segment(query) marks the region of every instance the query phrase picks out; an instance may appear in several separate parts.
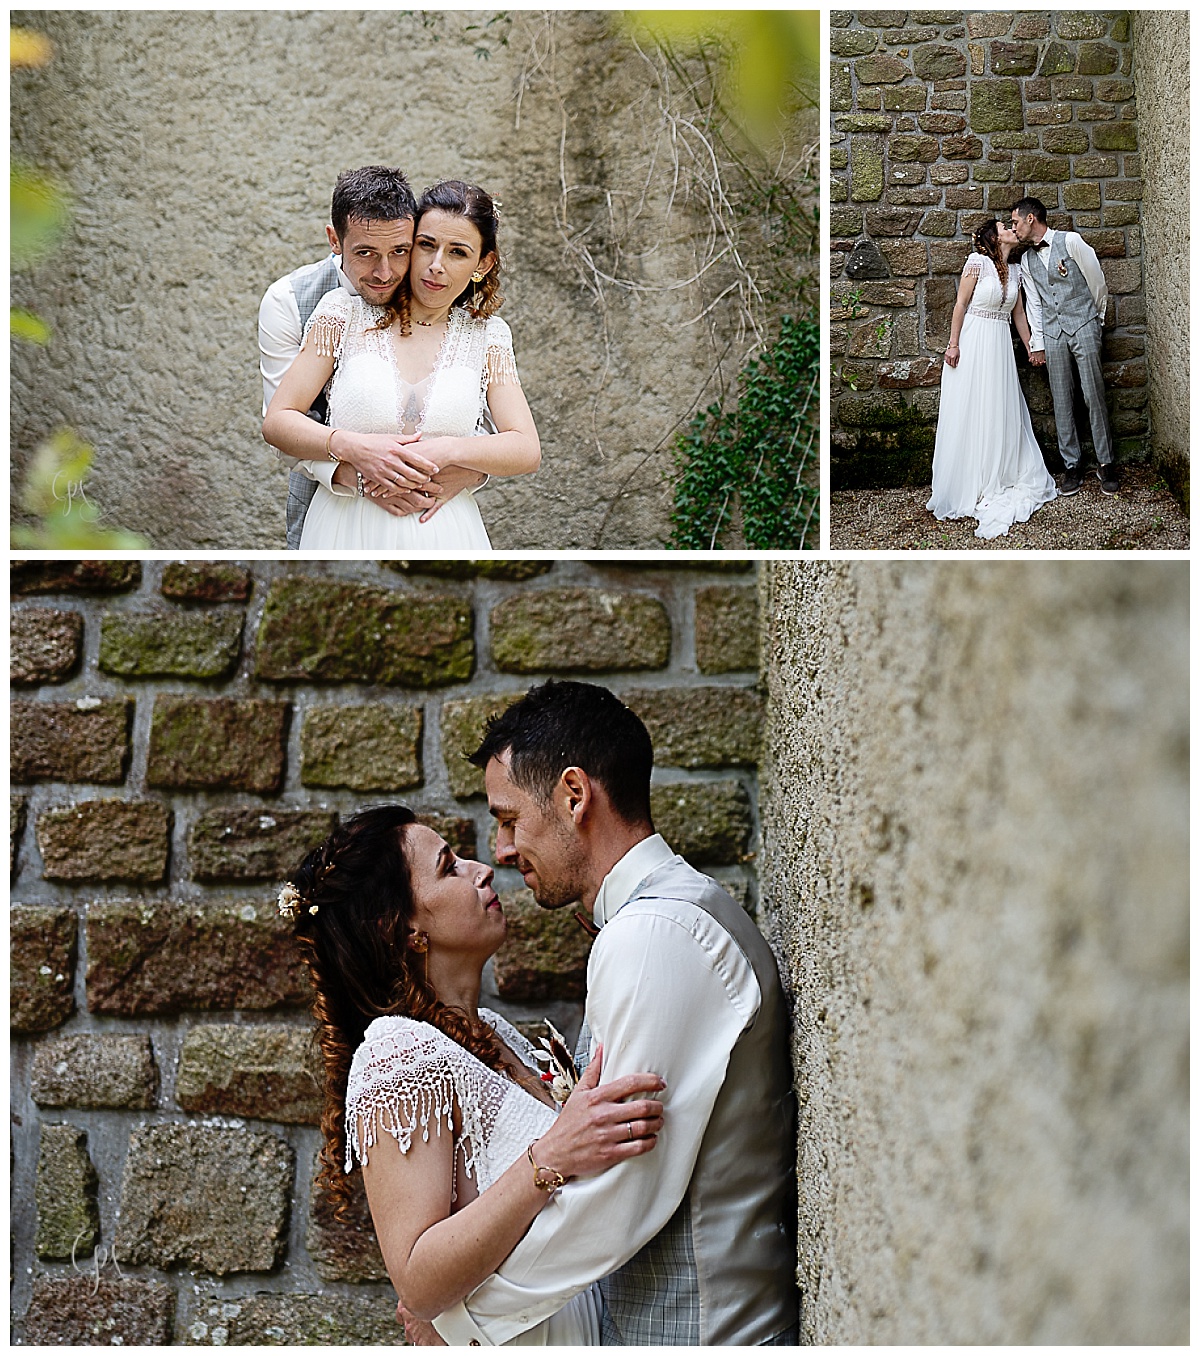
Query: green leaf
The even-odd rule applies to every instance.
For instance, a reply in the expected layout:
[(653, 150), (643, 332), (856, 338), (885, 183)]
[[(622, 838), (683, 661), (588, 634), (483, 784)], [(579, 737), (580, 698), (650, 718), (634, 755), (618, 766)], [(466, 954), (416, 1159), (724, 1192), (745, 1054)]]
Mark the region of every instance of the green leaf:
[(14, 163), (10, 170), (10, 235), (11, 258), (14, 267), (31, 264), (45, 255), (56, 245), (66, 227), (69, 217), (67, 201), (64, 193), (52, 177), (29, 167)]
[(51, 334), (49, 327), (34, 313), (21, 308), (10, 307), (10, 328), (14, 336), (36, 344), (45, 344), (49, 341)]

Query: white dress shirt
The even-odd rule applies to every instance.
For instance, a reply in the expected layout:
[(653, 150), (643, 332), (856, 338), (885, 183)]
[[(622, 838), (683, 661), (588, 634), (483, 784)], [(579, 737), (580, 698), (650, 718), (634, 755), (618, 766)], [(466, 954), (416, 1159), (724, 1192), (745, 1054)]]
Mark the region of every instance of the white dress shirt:
[[(273, 282), (260, 302), (259, 320), (260, 371), (263, 382), (263, 417), (283, 377), (299, 352), (303, 337), (303, 329), (295, 296), (291, 286), (290, 273)], [(338, 263), (337, 276), (342, 287), (353, 294), (355, 290)]]
[(677, 859), (661, 837), (655, 834), (634, 846), (605, 877), (595, 902), (594, 919), (601, 928), (589, 958), (585, 1015), (594, 1045), (604, 1045), (603, 1083), (628, 1073), (651, 1071), (664, 1077), (664, 1128), (656, 1148), (595, 1177), (568, 1182), (541, 1212), (496, 1274), (434, 1321), (438, 1332), (450, 1345), (502, 1345), (558, 1309), (583, 1288), (622, 1266), (665, 1226), (685, 1197), (703, 1136), (734, 1046), (759, 1011), (762, 995), (754, 971), (731, 936), (705, 910), (677, 899), (629, 898), (654, 869)]
[[(1096, 307), (1097, 317), (1103, 326), (1108, 296), (1106, 279), (1094, 249), (1076, 232), (1064, 232), (1064, 249), (1076, 263), (1084, 277)], [(1034, 284), (1030, 282), (1023, 290), (1031, 334), (1030, 350), (1035, 352), (1044, 350), (1040, 297)], [(1050, 251), (1057, 232), (1048, 228), (1042, 238), (1048, 248), (1027, 250), (1021, 260), (1023, 273), (1040, 266), (1044, 277), (1047, 268)]]
[[(282, 378), (300, 351), (303, 338), (303, 328), (289, 273), (277, 280), (269, 287), (260, 304), (258, 329), (260, 353), (260, 371), (263, 382), (263, 413), (264, 417)], [(356, 496), (357, 490), (334, 485), (332, 480), (337, 464), (329, 460), (312, 460), (287, 457), (277, 450), (276, 456), (288, 462), (289, 467), (322, 484), (333, 494)], [(356, 295), (355, 290), (338, 263), (337, 276), (342, 288)]]

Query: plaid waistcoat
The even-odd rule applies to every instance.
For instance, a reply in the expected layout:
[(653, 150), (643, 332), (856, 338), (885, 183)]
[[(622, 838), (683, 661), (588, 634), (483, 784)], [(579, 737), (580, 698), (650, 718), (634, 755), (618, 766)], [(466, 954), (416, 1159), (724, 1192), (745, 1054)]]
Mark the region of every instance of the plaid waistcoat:
[(1066, 249), (1064, 232), (1057, 230), (1045, 258), (1045, 267), (1031, 257), (1022, 261), (1022, 269), (1038, 293), (1042, 308), (1042, 327), (1044, 336), (1055, 340), (1063, 334), (1073, 335), (1096, 318), (1096, 305), (1084, 275)]

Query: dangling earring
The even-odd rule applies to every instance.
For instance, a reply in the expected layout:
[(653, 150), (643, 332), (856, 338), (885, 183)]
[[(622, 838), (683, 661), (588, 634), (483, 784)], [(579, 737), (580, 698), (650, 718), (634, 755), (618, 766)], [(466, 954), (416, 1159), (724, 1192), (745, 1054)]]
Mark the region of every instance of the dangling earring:
[(428, 961), (429, 937), (425, 932), (415, 931), (409, 936), (409, 950), (423, 956), (423, 979), (428, 984)]
[(469, 308), (473, 316), (477, 318), (479, 306), (479, 293), (477, 284), (483, 280), (484, 274), (478, 271), (471, 274), (471, 280), (476, 286), (473, 287), (472, 296), (469, 304)]

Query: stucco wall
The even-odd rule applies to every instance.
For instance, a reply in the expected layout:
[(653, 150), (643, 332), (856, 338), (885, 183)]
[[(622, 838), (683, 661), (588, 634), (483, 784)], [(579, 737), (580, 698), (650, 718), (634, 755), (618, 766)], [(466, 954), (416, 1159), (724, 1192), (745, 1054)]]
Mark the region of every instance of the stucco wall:
[(773, 564), (764, 596), (769, 733), (760, 776), (762, 913), (796, 1003), (795, 1061), (801, 1105), (799, 1273), (804, 1294), (803, 1340), (825, 1343), (1186, 1342), (1188, 1334), (1188, 568), (1184, 563)]
[(1189, 491), (1190, 322), (1190, 231), (1189, 13), (1179, 10), (1133, 12), (1134, 70), (1140, 120), (1155, 128), (1155, 135), (1146, 138), (1142, 151), (1145, 191), (1142, 207), (1145, 271), (1147, 348), (1151, 420), (1150, 455), (1186, 504)]
[[(681, 193), (673, 199), (672, 161), (649, 70), (606, 13), (143, 11), (18, 13), (14, 20), (50, 34), (56, 50), (50, 65), (12, 77), (14, 152), (62, 176), (75, 198), (75, 219), (64, 249), (14, 290), (55, 328), (49, 349), (17, 348), (13, 362), (13, 442), (18, 468), (47, 430), (69, 423), (98, 448), (93, 497), (111, 522), (146, 535), (155, 548), (268, 548), (282, 546), (285, 471), (261, 440), (255, 330), (258, 299), (276, 276), (324, 254), (330, 192), (339, 170), (364, 163), (400, 164), (418, 189), (448, 175), (480, 181), (502, 202), (507, 304), (519, 365), (544, 446), (541, 473), (488, 487), (480, 504), (496, 548), (652, 547), (669, 532), (671, 432), (731, 381), (741, 362), (695, 320), (710, 293), (695, 287), (655, 290), (693, 274), (705, 231)], [(609, 288), (603, 315), (566, 255), (564, 236), (586, 244), (603, 270), (620, 239), (620, 267), (638, 290)], [(704, 275), (712, 296), (730, 281), (728, 259)]]

